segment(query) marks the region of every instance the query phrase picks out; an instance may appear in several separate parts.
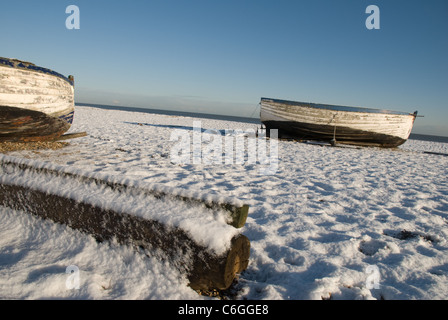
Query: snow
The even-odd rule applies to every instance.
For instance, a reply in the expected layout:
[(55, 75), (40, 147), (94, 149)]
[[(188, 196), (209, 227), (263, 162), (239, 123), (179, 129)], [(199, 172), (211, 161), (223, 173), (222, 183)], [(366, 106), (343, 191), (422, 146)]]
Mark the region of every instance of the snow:
[[(45, 166), (133, 183), (139, 186), (156, 186), (216, 199), (234, 199), (239, 203), (251, 204), (246, 225), (239, 231), (251, 240), (251, 256), (248, 269), (239, 276), (237, 299), (273, 300), (348, 299), (445, 299), (448, 295), (448, 181), (448, 157), (423, 152), (448, 153), (448, 143), (410, 140), (396, 151), (373, 148), (336, 148), (286, 141), (278, 141), (278, 167), (275, 174), (262, 175), (261, 163), (225, 164), (208, 164), (180, 163), (173, 161), (171, 151), (177, 142), (171, 139), (173, 132), (193, 133), (193, 122), (201, 121), (202, 129), (227, 130), (257, 130), (257, 124), (146, 113), (107, 110), (84, 106), (76, 108), (73, 132), (86, 131), (89, 136), (70, 141), (70, 146), (59, 150), (22, 151), (10, 152), (7, 156)], [(0, 298), (27, 299), (51, 298), (66, 299), (204, 299), (188, 287), (186, 277), (155, 253), (149, 257), (124, 246), (113, 243), (97, 243), (92, 237), (59, 225), (2, 207), (0, 213)], [(202, 220), (181, 205), (169, 202), (165, 216), (157, 217), (175, 226), (185, 222), (198, 239), (219, 251), (235, 231), (224, 223), (219, 215), (207, 218), (216, 236), (214, 241), (209, 234), (198, 234)], [(2, 180), (20, 179), (25, 183), (70, 193), (73, 197), (85, 197), (90, 191), (76, 191), (76, 187), (59, 180), (43, 183), (34, 175), (13, 178), (3, 171)], [(73, 275), (66, 272), (69, 265), (79, 268), (79, 289), (70, 289), (66, 282)], [(144, 201), (133, 204), (120, 198), (122, 209), (141, 214)], [(113, 197), (103, 190), (90, 198), (103, 202)], [(185, 214), (185, 219), (172, 214), (172, 205)]]
[[(226, 224), (229, 218), (224, 210), (209, 211), (205, 206), (200, 207), (165, 197), (161, 199), (157, 199), (145, 190), (166, 191), (177, 191), (173, 188), (166, 189), (158, 188), (153, 184), (146, 187), (142, 184), (129, 182), (128, 185), (136, 188), (120, 192), (114, 192), (110, 187), (88, 180), (83, 182), (82, 178), (101, 178), (99, 174), (93, 175), (76, 170), (76, 175), (70, 176), (59, 176), (54, 174), (39, 172), (32, 170), (20, 170), (13, 166), (7, 165), (1, 170), (0, 183), (6, 185), (17, 185), (44, 192), (85, 203), (107, 210), (114, 210), (115, 212), (128, 214), (145, 219), (159, 222), (169, 228), (181, 228), (197, 243), (207, 247), (219, 256), (229, 249), (232, 238), (238, 234), (238, 230)], [(15, 163), (31, 166), (38, 169), (51, 169), (57, 172), (74, 174), (73, 170), (64, 170), (59, 167), (51, 166), (36, 161), (16, 160), (13, 158), (0, 156), (0, 160), (6, 163)], [(123, 184), (127, 182), (114, 179), (114, 183)], [(183, 195), (187, 193), (179, 191), (171, 194), (178, 195)], [(103, 176), (101, 181), (112, 181), (112, 179), (107, 179)]]

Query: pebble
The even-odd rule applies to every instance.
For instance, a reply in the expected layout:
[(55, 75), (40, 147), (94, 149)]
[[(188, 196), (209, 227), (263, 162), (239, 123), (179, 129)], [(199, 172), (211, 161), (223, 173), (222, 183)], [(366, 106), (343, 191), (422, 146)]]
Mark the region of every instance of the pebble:
[(35, 150), (48, 149), (55, 150), (60, 149), (70, 144), (66, 142), (30, 142), (26, 143), (20, 142), (2, 142), (4, 143), (0, 143), (0, 153), (5, 153), (14, 151), (31, 150)]

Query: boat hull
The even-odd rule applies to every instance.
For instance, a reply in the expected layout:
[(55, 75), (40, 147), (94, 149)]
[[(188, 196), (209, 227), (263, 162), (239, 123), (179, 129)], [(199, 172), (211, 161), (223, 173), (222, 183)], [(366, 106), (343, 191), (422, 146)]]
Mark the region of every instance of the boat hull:
[(23, 142), (55, 140), (70, 129), (74, 114), (74, 86), (71, 80), (49, 69), (38, 67), (33, 64), (17, 60), (5, 58), (0, 58), (0, 142)]
[(323, 105), (263, 98), (261, 102), (261, 122), (269, 129), (278, 129), (280, 134), (285, 134), (301, 140), (313, 140), (344, 144), (390, 148), (396, 147), (407, 141), (411, 132), (416, 115), (412, 114), (383, 110)]
[(70, 129), (70, 123), (64, 119), (50, 116), (42, 112), (19, 108), (0, 106), (0, 142), (31, 142), (55, 140), (58, 138)]

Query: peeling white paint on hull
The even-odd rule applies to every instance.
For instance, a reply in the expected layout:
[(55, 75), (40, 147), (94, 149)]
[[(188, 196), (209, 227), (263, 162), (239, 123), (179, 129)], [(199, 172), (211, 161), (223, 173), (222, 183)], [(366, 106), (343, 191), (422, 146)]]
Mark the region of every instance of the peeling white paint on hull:
[(73, 119), (74, 111), (74, 90), (73, 81), (49, 69), (38, 67), (31, 63), (7, 58), (0, 58), (0, 142), (11, 141), (16, 142), (41, 141), (54, 140), (69, 130)]
[(265, 98), (261, 98), (261, 122), (269, 129), (276, 129), (303, 140), (334, 141), (338, 143), (365, 146), (396, 147), (402, 144), (408, 139), (418, 112), (412, 114), (385, 110), (327, 105), (299, 102)]

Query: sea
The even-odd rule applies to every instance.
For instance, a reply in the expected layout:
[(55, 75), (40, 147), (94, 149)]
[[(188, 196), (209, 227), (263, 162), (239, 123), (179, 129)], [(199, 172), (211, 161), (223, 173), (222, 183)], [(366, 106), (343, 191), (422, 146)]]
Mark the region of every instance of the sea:
[[(83, 103), (76, 103), (76, 105), (82, 106), (86, 106), (104, 109), (113, 110), (118, 110), (132, 112), (138, 112), (171, 115), (184, 116), (188, 117), (201, 118), (221, 120), (230, 121), (252, 123), (260, 123), (260, 118), (246, 117), (242, 117), (226, 115), (222, 115), (190, 112), (170, 110), (155, 109), (141, 108), (137, 107), (117, 106), (103, 105), (99, 104)], [(421, 134), (411, 133), (409, 139), (435, 142), (448, 143), (448, 137), (443, 136), (427, 135)]]

